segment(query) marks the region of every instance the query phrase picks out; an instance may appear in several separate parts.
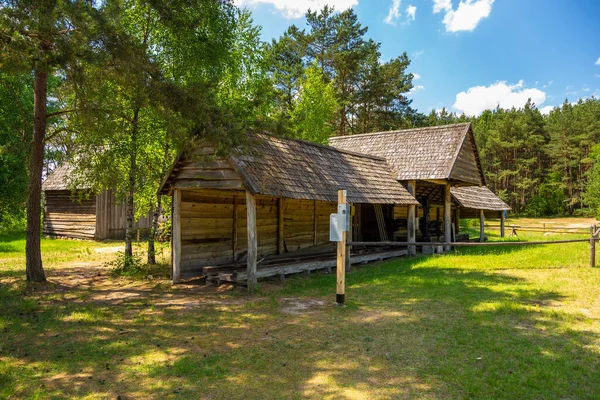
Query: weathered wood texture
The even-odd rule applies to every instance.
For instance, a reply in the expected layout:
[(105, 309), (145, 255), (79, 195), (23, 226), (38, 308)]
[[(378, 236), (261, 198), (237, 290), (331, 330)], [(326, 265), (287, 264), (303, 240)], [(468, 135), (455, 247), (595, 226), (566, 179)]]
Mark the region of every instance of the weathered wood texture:
[[(113, 191), (102, 191), (96, 198), (96, 232), (95, 239), (99, 240), (110, 239), (119, 240), (124, 239), (125, 235), (126, 217), (126, 206), (124, 202), (119, 201)], [(150, 211), (147, 215), (143, 216), (134, 222), (134, 230), (139, 230), (146, 234), (150, 231), (152, 223), (152, 214)]]
[(182, 256), (181, 223), (182, 194), (179, 189), (175, 189), (173, 194), (172, 209), (172, 218), (173, 216), (171, 245), (172, 251), (172, 276), (173, 282), (178, 283), (181, 279)]
[(195, 155), (196, 159), (193, 160), (176, 163), (170, 175), (171, 183), (172, 187), (184, 189), (196, 188), (201, 189), (243, 189), (244, 185), (242, 179), (229, 160), (224, 157), (216, 157), (216, 148), (206, 144), (195, 151)]
[(473, 134), (467, 134), (462, 144), (459, 152), (456, 158), (450, 177), (452, 180), (471, 183), (478, 185), (480, 185), (484, 183), (482, 178), (479, 164), (477, 158), (477, 150)]
[[(182, 277), (186, 278), (199, 275), (203, 267), (233, 263), (246, 264), (248, 248), (248, 229), (245, 191), (219, 190), (182, 190), (181, 219), (182, 261)], [(267, 256), (277, 254), (279, 245), (278, 234), (282, 225), (283, 233), (281, 246), (283, 252), (289, 252), (313, 246), (315, 229), (315, 201), (285, 199), (281, 214), (278, 207), (278, 199), (270, 196), (256, 195), (256, 216), (257, 256), (258, 260)], [(335, 204), (316, 201), (316, 241), (318, 245), (329, 242), (329, 215), (337, 210)], [(281, 225), (278, 217), (282, 214), (283, 218)], [(234, 219), (234, 206), (237, 212)]]
[(247, 259), (247, 281), (248, 291), (253, 294), (256, 290), (257, 284), (257, 278), (256, 274), (257, 268), (257, 232), (256, 201), (255, 196), (250, 192), (246, 190), (247, 231), (247, 246), (248, 250)]
[(60, 236), (85, 239), (94, 239), (96, 230), (96, 217), (95, 213), (96, 203), (96, 198), (92, 195), (87, 198), (83, 197), (84, 193), (80, 191), (72, 194), (70, 190), (47, 190), (45, 193), (45, 200), (43, 234), (51, 236)]
[[(469, 123), (459, 124), (372, 133), (329, 138), (329, 144), (335, 147), (364, 154), (368, 154), (385, 158), (399, 181), (414, 180), (451, 180), (458, 183), (467, 183), (484, 184), (482, 171), (476, 151), (472, 129)], [(473, 175), (473, 169), (478, 172)]]
[[(96, 196), (92, 195), (85, 197), (84, 191), (56, 190), (45, 190), (44, 234), (51, 236), (60, 236), (84, 239), (123, 239), (125, 234), (125, 205), (117, 201), (113, 193), (109, 191), (104, 191)], [(141, 218), (134, 223), (134, 229), (149, 230), (152, 222), (152, 216), (150, 214)]]

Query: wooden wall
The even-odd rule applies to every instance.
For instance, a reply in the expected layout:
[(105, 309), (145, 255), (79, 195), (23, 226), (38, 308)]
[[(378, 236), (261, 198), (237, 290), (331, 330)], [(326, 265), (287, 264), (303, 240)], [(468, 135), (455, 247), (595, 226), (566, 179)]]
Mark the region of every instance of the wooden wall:
[(60, 236), (83, 239), (94, 239), (95, 234), (96, 220), (95, 211), (96, 199), (93, 195), (86, 199), (79, 200), (80, 192), (73, 194), (68, 190), (63, 190), (51, 191), (49, 190), (45, 192), (45, 200), (43, 234), (51, 236)]
[[(120, 202), (116, 197), (112, 191), (104, 191), (96, 197), (96, 233), (95, 238), (99, 240), (110, 239), (121, 240), (125, 238), (126, 216), (126, 207), (124, 202)], [(147, 235), (151, 227), (152, 221), (152, 215), (150, 212), (148, 215), (140, 217), (139, 221), (134, 221), (134, 230), (141, 230), (143, 235)]]
[[(105, 191), (96, 196), (91, 195), (86, 199), (79, 200), (80, 192), (73, 193), (69, 190), (52, 191), (48, 190), (45, 194), (45, 210), (43, 231), (45, 235), (85, 239), (112, 239), (119, 240), (124, 239), (125, 235), (126, 216), (125, 205), (117, 200), (113, 193)], [(134, 229), (139, 229), (147, 233), (151, 227), (152, 215), (150, 214), (134, 222)]]
[[(181, 202), (181, 277), (187, 278), (199, 275), (203, 266), (208, 266), (237, 263), (241, 266), (246, 264), (247, 242), (247, 218), (244, 191), (230, 190), (183, 190)], [(283, 199), (283, 246), (282, 253), (289, 252), (329, 242), (329, 214), (336, 212), (337, 204), (317, 201)], [(278, 253), (279, 225), (279, 201), (276, 197), (256, 195), (257, 217), (257, 247), (258, 259)]]
[(475, 156), (476, 147), (471, 136), (469, 134), (463, 143), (451, 173), (451, 178), (460, 181), (481, 184), (481, 178), (480, 173), (477, 167), (477, 162)]

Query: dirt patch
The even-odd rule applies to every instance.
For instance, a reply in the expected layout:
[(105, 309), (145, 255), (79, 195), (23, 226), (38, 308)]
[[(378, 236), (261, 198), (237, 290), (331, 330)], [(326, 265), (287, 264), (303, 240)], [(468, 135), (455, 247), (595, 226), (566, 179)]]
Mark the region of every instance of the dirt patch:
[(325, 308), (327, 304), (325, 300), (310, 299), (288, 298), (279, 298), (280, 309), (281, 313), (292, 315), (298, 315), (315, 312), (321, 310)]

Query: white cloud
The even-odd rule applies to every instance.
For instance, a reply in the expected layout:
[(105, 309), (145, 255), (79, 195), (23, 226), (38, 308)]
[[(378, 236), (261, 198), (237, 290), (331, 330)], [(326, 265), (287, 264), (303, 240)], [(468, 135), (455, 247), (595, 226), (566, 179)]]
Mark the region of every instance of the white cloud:
[(556, 107), (552, 106), (546, 106), (544, 107), (543, 107), (539, 110), (542, 114), (547, 115)]
[(600, 67), (600, 57), (596, 60), (595, 65), (599, 65)]
[(406, 10), (407, 16), (407, 18), (409, 18), (413, 21), (414, 21), (416, 17), (416, 13), (417, 7), (413, 5), (409, 5)]
[(276, 10), (286, 18), (295, 19), (303, 17), (308, 10), (321, 10), (325, 4), (335, 7), (336, 10), (341, 11), (352, 7), (358, 5), (358, 0), (328, 0), (324, 2), (320, 0), (234, 0), (234, 3), (238, 6), (254, 6), (260, 4), (269, 4), (274, 6)]
[(452, 10), (452, 7), (451, 0), (434, 0), (433, 13), (438, 13), (442, 11), (447, 11), (445, 12)]
[(407, 93), (409, 94), (413, 94), (418, 91), (423, 90), (425, 89), (423, 85), (416, 85)]
[(418, 80), (421, 79), (421, 75), (417, 73), (413, 73), (413, 78), (414, 80)]
[(600, 74), (594, 74), (596, 78), (600, 78)]
[(420, 50), (412, 53), (413, 59), (417, 59), (418, 58), (423, 54), (424, 54), (425, 51), (424, 50)]
[(455, 11), (452, 6), (451, 0), (434, 0), (433, 13), (445, 12), (443, 22), (447, 32), (471, 31), (475, 29), (479, 22), (489, 16), (491, 12), (492, 6), (495, 0), (461, 0), (458, 5)]
[(395, 25), (396, 22), (400, 15), (399, 9), (401, 0), (392, 0), (392, 4), (389, 10), (388, 14), (384, 20), (384, 22), (388, 24)]
[(461, 92), (456, 95), (456, 100), (453, 106), (456, 109), (468, 115), (478, 115), (486, 109), (493, 109), (499, 106), (503, 108), (522, 107), (530, 99), (538, 106), (544, 103), (546, 99), (546, 93), (536, 88), (525, 88), (522, 80), (512, 86), (503, 81), (499, 81), (489, 86), (477, 86), (469, 88), (466, 92)]

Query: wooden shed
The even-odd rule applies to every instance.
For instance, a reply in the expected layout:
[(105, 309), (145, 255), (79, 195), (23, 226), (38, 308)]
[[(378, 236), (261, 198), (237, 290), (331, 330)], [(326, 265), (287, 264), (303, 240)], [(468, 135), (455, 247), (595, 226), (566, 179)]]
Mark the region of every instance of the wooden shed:
[(480, 241), (485, 240), (484, 220), (489, 217), (500, 218), (500, 235), (504, 238), (505, 230), (505, 212), (511, 210), (511, 207), (503, 201), (485, 186), (474, 186), (470, 187), (460, 187), (452, 188), (452, 197), (456, 208), (455, 212), (458, 219), (463, 218), (480, 218)]
[[(215, 144), (205, 143), (192, 154), (179, 156), (166, 177), (159, 192), (173, 196), (172, 245), (172, 274), (174, 282), (197, 276), (217, 277), (221, 280), (247, 281), (251, 289), (257, 278), (335, 266), (334, 247), (329, 240), (329, 215), (337, 211), (337, 189), (347, 189), (349, 203), (372, 206), (377, 211), (378, 219), (391, 226), (395, 207), (415, 206), (419, 202), (393, 177), (390, 167), (383, 158), (360, 154), (300, 140), (278, 138), (264, 134), (250, 134), (245, 149), (235, 149), (226, 154), (218, 154)], [(355, 217), (353, 225), (354, 232), (360, 228), (360, 223)], [(369, 254), (357, 259), (369, 261)], [(327, 256), (315, 259), (322, 252)], [(373, 255), (374, 260), (382, 255)]]
[[(103, 240), (108, 239), (125, 239), (126, 211), (125, 204), (119, 202), (112, 191), (103, 191), (98, 194), (91, 193), (89, 187), (80, 187), (71, 191), (70, 178), (74, 171), (68, 163), (64, 163), (52, 172), (44, 182), (42, 188), (44, 192), (44, 216), (43, 233), (48, 236)], [(151, 228), (152, 215), (150, 214), (134, 222), (134, 229), (146, 232)]]
[[(421, 205), (417, 210), (409, 206), (407, 215), (397, 214), (397, 218), (406, 220), (407, 231), (406, 236), (408, 241), (414, 241), (418, 235), (422, 241), (442, 241), (451, 242), (453, 231), (452, 226), (454, 221), (454, 234), (458, 234), (460, 214), (456, 208), (464, 207), (455, 200), (453, 205), (453, 191), (460, 194), (463, 187), (481, 187), (486, 184), (472, 128), (470, 123), (449, 125), (335, 137), (329, 138), (329, 144), (337, 148), (384, 158), (393, 170), (396, 179), (404, 185), (419, 201)], [(485, 194), (485, 199), (492, 197), (500, 201), (492, 192), (487, 190), (469, 192), (470, 199)]]

